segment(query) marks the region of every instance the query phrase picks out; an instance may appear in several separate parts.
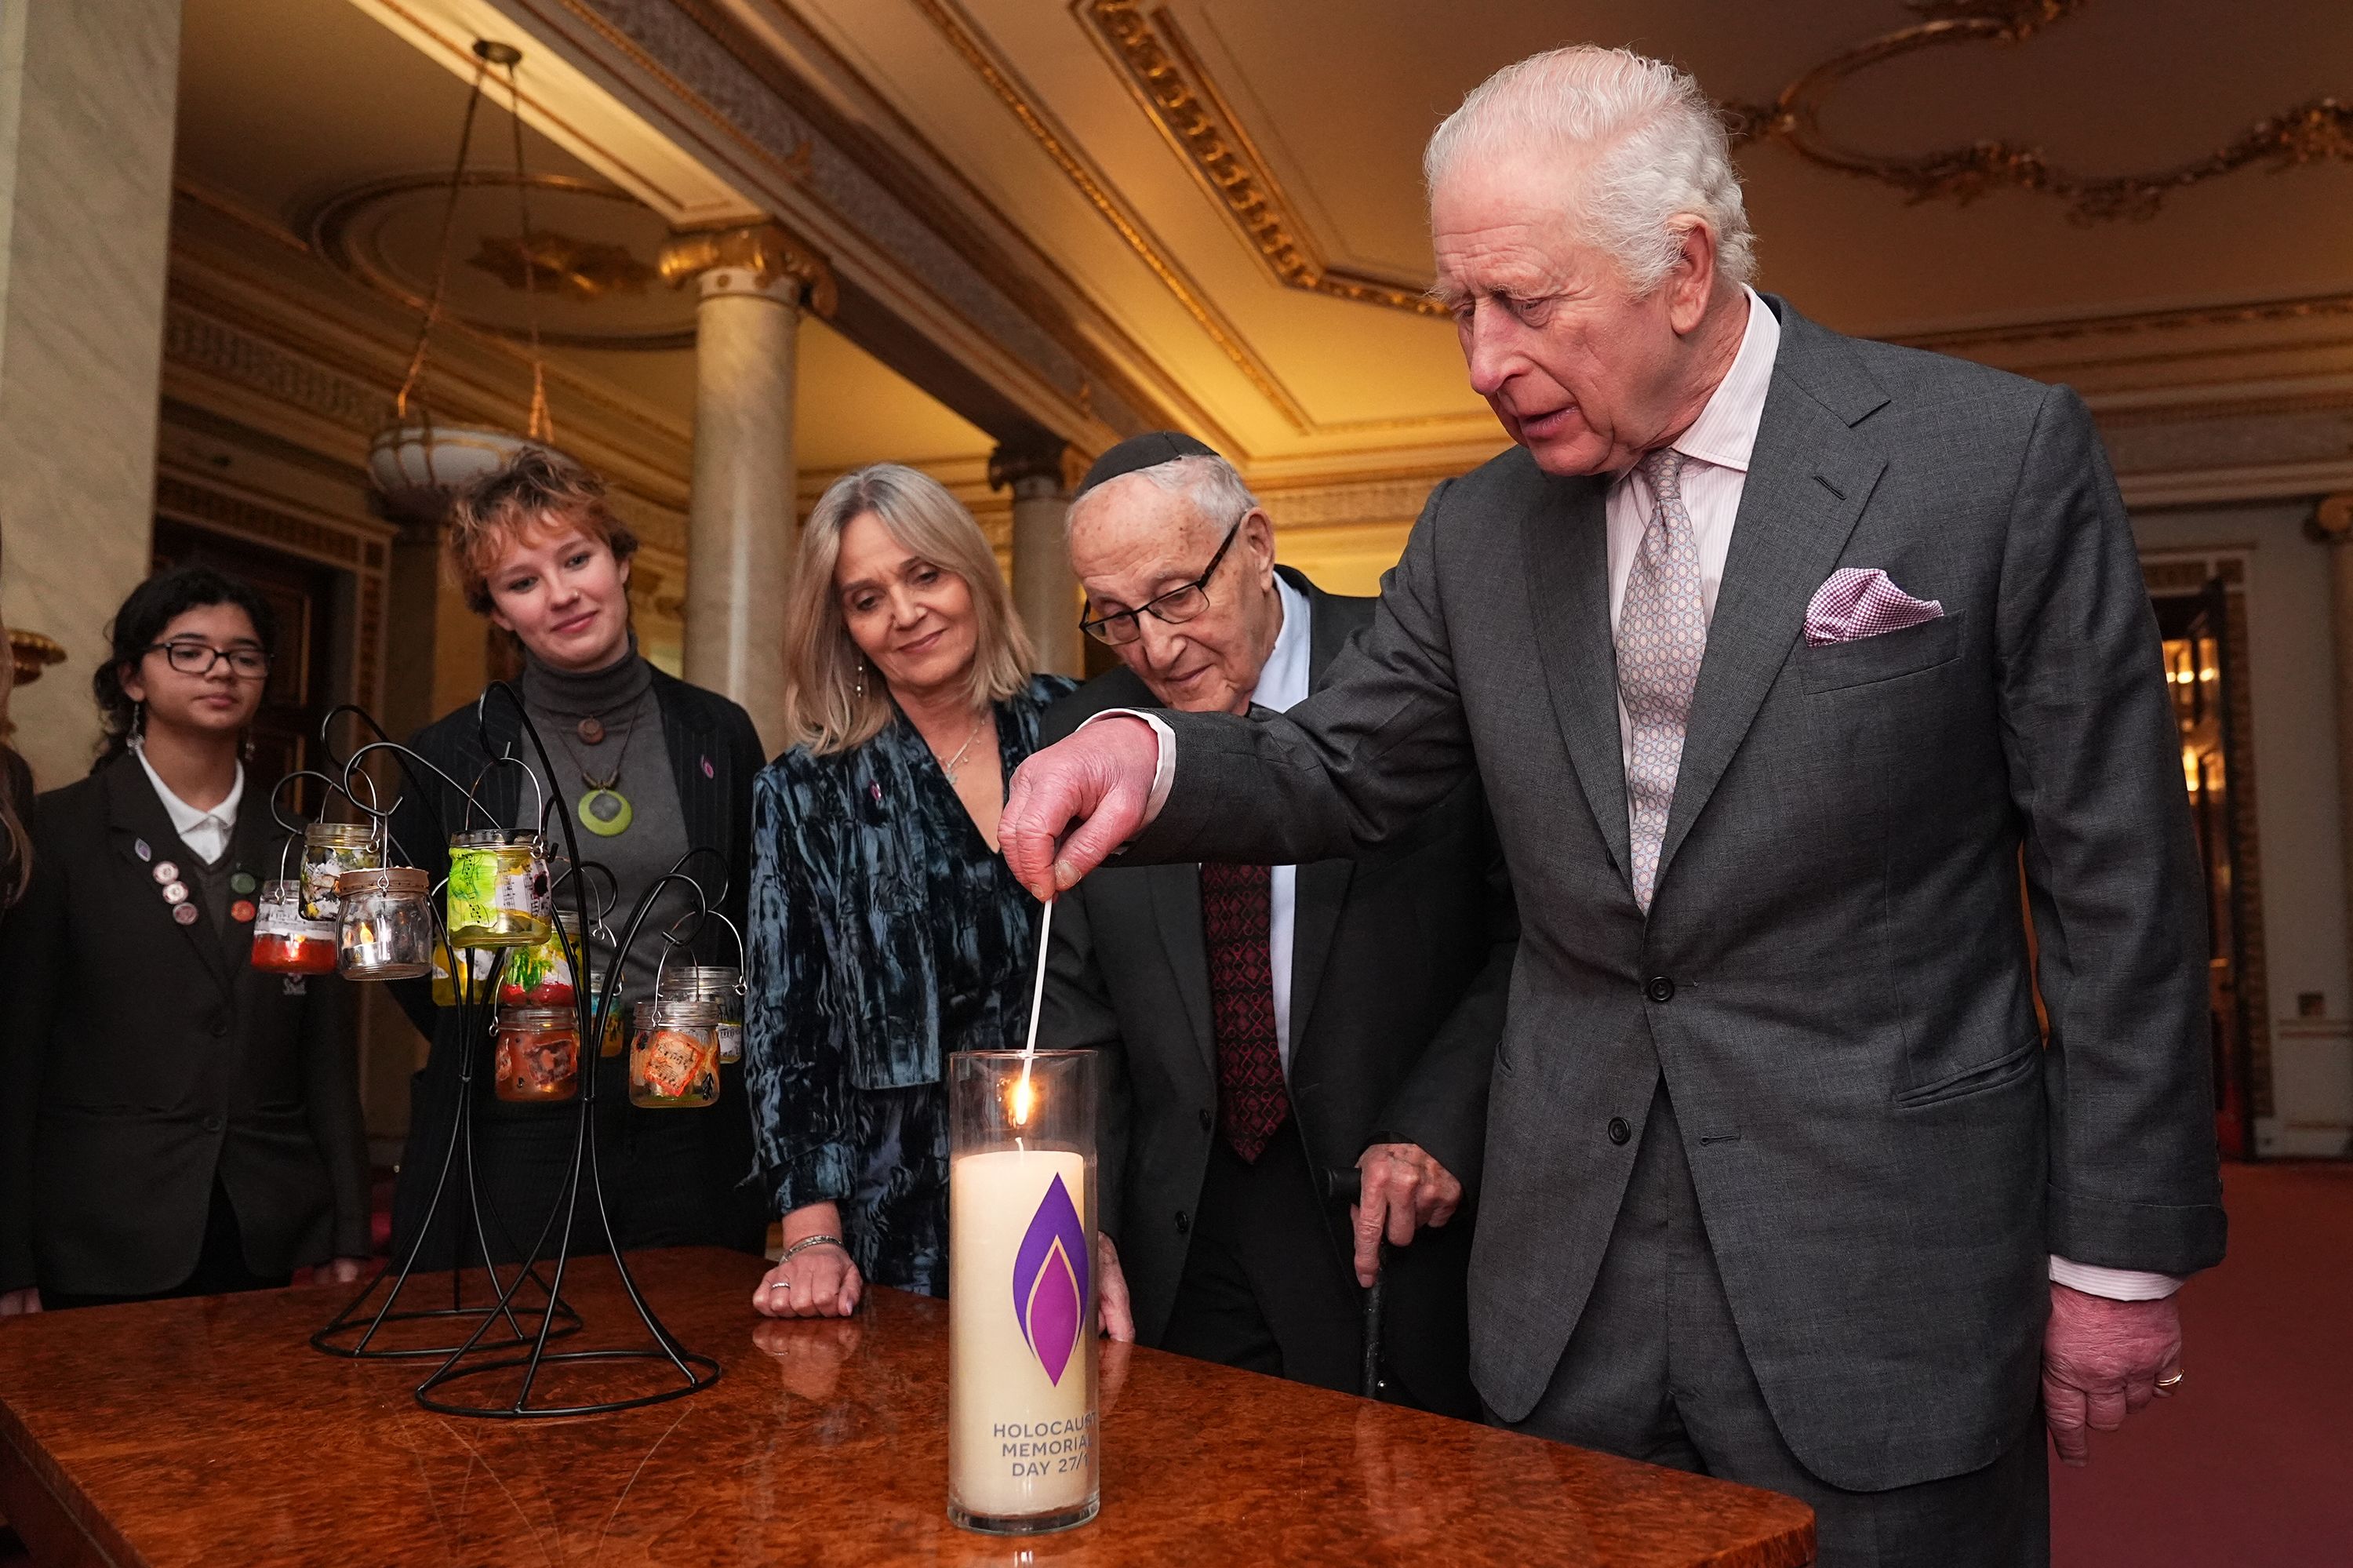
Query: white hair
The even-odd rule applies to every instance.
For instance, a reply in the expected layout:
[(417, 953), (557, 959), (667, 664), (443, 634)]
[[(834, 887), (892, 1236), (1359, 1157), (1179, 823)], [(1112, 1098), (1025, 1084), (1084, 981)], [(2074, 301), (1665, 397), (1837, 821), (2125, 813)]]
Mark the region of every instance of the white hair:
[[(1222, 530), (1261, 504), (1231, 462), (1219, 456), (1187, 455), (1144, 468), (1119, 478), (1143, 477), (1165, 493), (1184, 495), (1199, 516)], [(1067, 510), (1065, 521), (1066, 536), (1075, 528), (1082, 511), (1093, 505), (1118, 482), (1115, 479), (1085, 493)]]
[(1730, 281), (1746, 284), (1755, 271), (1754, 240), (1722, 118), (1691, 75), (1626, 49), (1578, 46), (1535, 55), (1496, 71), (1435, 130), (1425, 150), (1424, 176), (1430, 192), (1466, 159), (1490, 158), (1534, 149), (1548, 154), (1583, 152), (1587, 162), (1567, 203), (1588, 239), (1618, 259), (1637, 296), (1658, 286), (1683, 253), (1676, 217), (1699, 217), (1715, 235), (1716, 271)]

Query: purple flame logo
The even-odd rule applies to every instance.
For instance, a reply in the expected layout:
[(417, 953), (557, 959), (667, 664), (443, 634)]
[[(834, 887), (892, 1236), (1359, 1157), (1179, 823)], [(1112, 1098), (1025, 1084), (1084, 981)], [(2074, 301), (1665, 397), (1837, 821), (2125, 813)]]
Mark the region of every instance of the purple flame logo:
[(1016, 1255), (1012, 1284), (1015, 1309), (1026, 1340), (1051, 1383), (1057, 1385), (1080, 1341), (1088, 1298), (1090, 1264), (1081, 1219), (1060, 1175), (1055, 1176), (1040, 1202)]

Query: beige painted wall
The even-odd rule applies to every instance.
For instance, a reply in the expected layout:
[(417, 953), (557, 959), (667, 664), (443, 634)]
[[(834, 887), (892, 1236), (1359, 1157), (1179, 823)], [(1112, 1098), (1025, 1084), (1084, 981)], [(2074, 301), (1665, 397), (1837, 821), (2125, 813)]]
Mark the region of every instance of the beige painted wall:
[(86, 682), (106, 652), (105, 620), (150, 565), (180, 0), (109, 0), (104, 4), (15, 2), (0, 6), (0, 513), (8, 525), (0, 620), (54, 637), (69, 650), (69, 662), (12, 699), (20, 746), (43, 789), (64, 785), (86, 772), (99, 729)]

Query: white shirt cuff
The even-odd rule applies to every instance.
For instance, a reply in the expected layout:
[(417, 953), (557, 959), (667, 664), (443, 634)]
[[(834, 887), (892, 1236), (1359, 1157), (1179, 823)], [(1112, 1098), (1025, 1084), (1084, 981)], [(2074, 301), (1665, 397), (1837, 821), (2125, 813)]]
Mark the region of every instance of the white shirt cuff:
[(1126, 708), (1113, 708), (1088, 717), (1079, 727), (1113, 716), (1124, 716), (1142, 720), (1151, 727), (1157, 738), (1158, 751), (1154, 778), (1141, 825), (1147, 826), (1155, 821), (1166, 804), (1173, 784), (1176, 743), (1173, 732), (1164, 720), (1149, 712)]
[(2049, 1257), (2049, 1277), (2052, 1281), (2090, 1295), (2123, 1301), (2159, 1300), (2175, 1293), (2184, 1282), (2181, 1278), (2159, 1273), (2121, 1269), (2080, 1264), (2053, 1254)]

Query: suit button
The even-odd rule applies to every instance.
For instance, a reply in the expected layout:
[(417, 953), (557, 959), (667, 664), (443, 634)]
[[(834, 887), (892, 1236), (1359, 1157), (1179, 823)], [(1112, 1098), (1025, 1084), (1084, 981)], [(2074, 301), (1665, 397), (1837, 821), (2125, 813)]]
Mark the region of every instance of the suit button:
[(229, 1024), (227, 1017), (215, 1017), (210, 1025), (210, 1033), (216, 1038), (226, 1036), (229, 1032)]
[(1613, 1117), (1607, 1125), (1607, 1135), (1611, 1144), (1622, 1146), (1629, 1142), (1631, 1133), (1630, 1125), (1622, 1118)]
[(1211, 1111), (1205, 1108), (1198, 1112), (1199, 1124), (1203, 1131), (1207, 1132), (1212, 1130), (1214, 1126), (1214, 1117)]
[(1189, 1234), (1190, 1220), (1188, 1214), (1182, 1210), (1175, 1213), (1175, 1227), (1177, 1234), (1181, 1235)]
[(1651, 978), (1646, 986), (1646, 995), (1651, 1002), (1661, 1004), (1668, 1003), (1675, 993), (1675, 986), (1672, 980), (1664, 975)]
[(217, 1115), (209, 1115), (204, 1118), (203, 1125), (204, 1130), (210, 1132), (217, 1132), (223, 1129), (224, 1118)]

